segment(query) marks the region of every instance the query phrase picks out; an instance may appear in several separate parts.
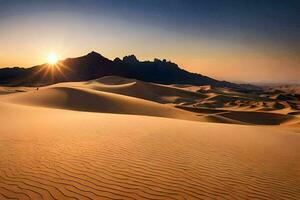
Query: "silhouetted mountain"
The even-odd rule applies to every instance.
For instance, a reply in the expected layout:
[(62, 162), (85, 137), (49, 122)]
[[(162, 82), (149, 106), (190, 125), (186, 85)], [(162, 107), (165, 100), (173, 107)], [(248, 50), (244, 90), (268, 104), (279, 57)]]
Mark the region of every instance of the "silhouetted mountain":
[(11, 81), (12, 80), (17, 77), (22, 76), (26, 70), (25, 68), (13, 67), (15, 68), (4, 68), (0, 69), (0, 84), (10, 83)]
[(117, 58), (113, 61), (106, 58), (96, 52), (92, 52), (84, 56), (75, 58), (69, 58), (58, 62), (56, 67), (53, 67), (48, 64), (39, 65), (29, 68), (8, 68), (0, 69), (0, 84), (5, 85), (17, 85), (30, 86), (47, 85), (60, 82), (73, 81), (84, 81), (99, 78), (105, 76), (113, 75), (136, 79), (151, 82), (165, 84), (181, 84), (204, 85), (210, 85), (218, 87), (227, 87), (237, 89), (250, 89), (237, 84), (224, 81), (220, 81), (198, 74), (189, 72), (178, 67), (178, 65), (169, 61), (156, 59), (153, 61), (140, 61), (133, 55), (125, 56), (123, 59)]

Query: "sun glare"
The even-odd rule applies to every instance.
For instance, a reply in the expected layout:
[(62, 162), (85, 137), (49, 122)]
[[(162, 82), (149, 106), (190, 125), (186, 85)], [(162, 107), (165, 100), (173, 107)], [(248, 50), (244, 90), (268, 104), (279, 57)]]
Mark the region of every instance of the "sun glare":
[(54, 54), (49, 54), (47, 58), (47, 62), (52, 65), (56, 64), (58, 60), (57, 56)]

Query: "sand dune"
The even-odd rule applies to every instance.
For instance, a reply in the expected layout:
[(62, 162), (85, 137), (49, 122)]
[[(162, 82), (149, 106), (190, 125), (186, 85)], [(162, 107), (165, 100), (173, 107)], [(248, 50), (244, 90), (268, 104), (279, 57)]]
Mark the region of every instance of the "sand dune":
[(9, 94), (20, 92), (25, 92), (33, 89), (34, 88), (20, 87), (8, 87), (0, 86), (0, 95), (4, 95)]
[(7, 102), (25, 105), (48, 107), (54, 108), (93, 112), (112, 113), (127, 114), (142, 115), (166, 117), (191, 120), (201, 120), (194, 113), (181, 110), (154, 102), (122, 95), (93, 90), (86, 88), (66, 86), (64, 88), (61, 83), (61, 86), (54, 86), (34, 91), (3, 96), (0, 100)]
[(289, 115), (277, 113), (268, 112), (246, 111), (240, 111), (220, 109), (210, 109), (181, 106), (175, 106), (178, 108), (193, 112), (198, 113), (206, 119), (206, 121), (212, 122), (225, 123), (235, 124), (260, 125), (285, 125), (292, 124), (300, 122), (300, 118), (297, 117), (297, 112), (293, 115)]
[(206, 123), (188, 121), (154, 117), (100, 113), (83, 112), (32, 106), (27, 106), (8, 103), (0, 103), (0, 122), (6, 126), (0, 126), (0, 199), (132, 199), (300, 199), (300, 170), (300, 135), (292, 132), (260, 127)]
[[(282, 125), (297, 124), (300, 120), (298, 116), (300, 102), (295, 99), (286, 101), (276, 98), (281, 94), (277, 90), (272, 92), (272, 95), (267, 94), (245, 93), (239, 92), (224, 88), (219, 88), (207, 86), (175, 85), (161, 85), (125, 78), (114, 76), (109, 76), (94, 80), (83, 82), (75, 82), (63, 83), (41, 88), (37, 91), (30, 88), (21, 88), (24, 91), (30, 91), (30, 92), (1, 96), (0, 100), (12, 103), (74, 110), (92, 112), (127, 114), (154, 116), (210, 122), (237, 124), (260, 125)], [(20, 91), (20, 88), (1, 88), (4, 94)]]
[[(156, 199), (300, 199), (300, 193), (300, 152), (299, 117), (297, 113), (290, 115), (286, 113), (296, 112), (289, 102), (273, 102), (263, 97), (255, 99), (255, 95), (249, 95), (216, 88), (204, 87), (197, 90), (196, 86), (166, 86), (115, 77), (107, 77), (87, 82), (63, 83), (37, 89), (24, 87), (24, 93), (12, 88), (2, 88), (3, 93), (0, 97), (0, 199)], [(214, 104), (220, 104), (222, 108), (202, 107), (210, 102)], [(268, 107), (275, 107), (270, 111), (259, 111)], [(266, 125), (282, 125), (263, 127), (251, 125)]]
[(273, 92), (278, 93), (278, 91), (287, 93), (292, 94), (300, 94), (300, 85), (280, 85), (278, 86), (272, 86), (266, 87), (269, 92)]
[(273, 113), (253, 112), (226, 112), (228, 113), (223, 113), (219, 115), (221, 116), (236, 120), (239, 120), (243, 122), (260, 125), (278, 125), (294, 119), (296, 119), (292, 116), (279, 114)]
[(130, 79), (123, 78), (114, 76), (105, 77), (87, 82), (88, 87), (92, 89), (109, 92), (135, 97), (148, 100), (154, 101), (160, 103), (180, 103), (195, 102), (196, 99), (202, 99), (206, 97), (206, 95), (189, 91), (183, 90), (179, 88), (151, 83)]

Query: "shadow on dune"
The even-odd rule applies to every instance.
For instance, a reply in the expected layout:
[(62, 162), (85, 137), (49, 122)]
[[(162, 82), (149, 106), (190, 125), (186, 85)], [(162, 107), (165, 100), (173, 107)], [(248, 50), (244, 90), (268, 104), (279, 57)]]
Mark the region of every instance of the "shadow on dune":
[[(279, 125), (295, 123), (299, 122), (299, 112), (291, 106), (291, 102), (254, 101), (254, 95), (250, 95), (235, 93), (231, 94), (222, 89), (218, 92), (202, 93), (187, 90), (170, 85), (162, 85), (114, 76), (108, 76), (86, 82), (73, 82), (56, 84), (48, 87), (44, 87), (39, 90), (33, 90), (23, 93), (19, 93), (2, 95), (1, 100), (11, 103), (34, 106), (81, 111), (90, 112), (140, 115), (172, 118), (198, 121), (250, 125)], [(283, 111), (275, 113), (278, 109)]]
[(298, 120), (295, 116), (275, 113), (258, 112), (250, 111), (234, 111), (218, 109), (195, 108), (191, 107), (179, 106), (175, 106), (178, 108), (197, 113), (201, 114), (206, 117), (209, 121), (223, 123), (243, 124), (262, 125), (278, 125), (286, 123), (292, 121), (296, 121)]
[(242, 122), (259, 125), (279, 125), (295, 118), (292, 116), (281, 114), (274, 113), (256, 112), (238, 111), (234, 111), (236, 112), (233, 112), (223, 113), (219, 115), (225, 117), (235, 120), (238, 120)]
[(9, 95), (3, 99), (7, 102), (25, 105), (37, 106), (55, 108), (90, 112), (113, 113), (124, 114), (143, 115), (174, 118), (192, 120), (200, 120), (197, 116), (190, 112), (188, 112), (168, 106), (153, 102), (122, 95), (104, 92), (97, 91), (89, 89), (66, 87), (55, 87), (51, 88), (47, 88), (37, 91), (33, 91), (20, 94)]
[(95, 90), (109, 92), (138, 98), (152, 101), (160, 103), (188, 103), (186, 102), (194, 103), (200, 99), (206, 98), (207, 96), (202, 94), (193, 92), (187, 91), (173, 87), (151, 83), (130, 79), (114, 76), (109, 76), (93, 80), (86, 83), (88, 87)]

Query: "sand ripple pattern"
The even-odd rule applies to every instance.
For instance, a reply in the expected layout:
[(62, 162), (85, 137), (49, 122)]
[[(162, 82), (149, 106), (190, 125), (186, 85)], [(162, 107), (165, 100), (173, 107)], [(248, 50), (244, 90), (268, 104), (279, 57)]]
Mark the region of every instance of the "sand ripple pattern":
[[(151, 117), (101, 114), (90, 114), (85, 113), (68, 115), (69, 110), (65, 113), (59, 113), (53, 117), (51, 112), (47, 113), (48, 119), (39, 114), (29, 119), (21, 118), (27, 122), (17, 122), (16, 127), (6, 128), (0, 128), (0, 199), (40, 200), (55, 199), (89, 200), (94, 199), (232, 199), (300, 199), (300, 174), (299, 135), (291, 133), (287, 134), (274, 132), (267, 129), (259, 128), (254, 132), (252, 127), (209, 124)], [(31, 126), (38, 123), (40, 132), (36, 132)]]

